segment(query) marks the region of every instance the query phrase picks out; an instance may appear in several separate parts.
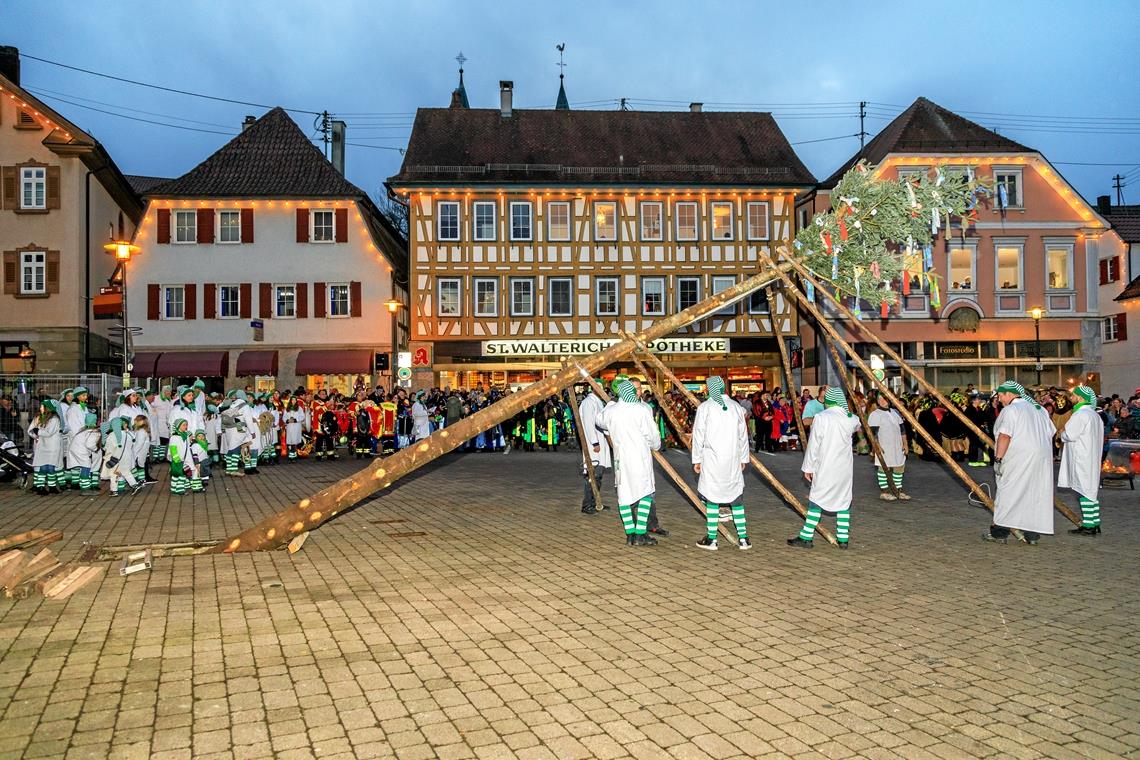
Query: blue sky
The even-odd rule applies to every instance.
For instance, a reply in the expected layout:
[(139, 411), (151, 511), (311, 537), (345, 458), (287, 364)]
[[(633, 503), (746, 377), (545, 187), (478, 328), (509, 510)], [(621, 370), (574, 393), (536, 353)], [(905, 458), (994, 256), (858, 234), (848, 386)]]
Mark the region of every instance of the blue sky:
[[(873, 134), (920, 94), (1045, 153), (1087, 198), (1111, 192), (1111, 176), (1130, 173), (1124, 200), (1140, 203), (1140, 90), (1134, 78), (1140, 2), (960, 2), (950, 5), (921, 2), (778, 2), (531, 2), (343, 1), (144, 2), (6, 0), (0, 7), (0, 44), (16, 45), (23, 53), (113, 75), (233, 99), (343, 115), (349, 126), (348, 178), (375, 196), (402, 160), (395, 148), (405, 145), (416, 107), (446, 107), (457, 77), (455, 55), (465, 53), (467, 90), (474, 107), (497, 107), (498, 80), (514, 80), (516, 107), (552, 107), (558, 88), (557, 43), (566, 43), (566, 85), (572, 106), (613, 109), (624, 96), (638, 111), (681, 108), (701, 100), (711, 109), (771, 110), (793, 144), (802, 158), (817, 177), (826, 177), (858, 148), (857, 133), (858, 101), (872, 102), (866, 130)], [(242, 117), (266, 109), (199, 99), (98, 78), (24, 58), (22, 83), (100, 139), (126, 173), (178, 176), (225, 143), (227, 135), (145, 124), (89, 108), (200, 129), (236, 133)], [(293, 113), (303, 128), (312, 134), (313, 115)]]

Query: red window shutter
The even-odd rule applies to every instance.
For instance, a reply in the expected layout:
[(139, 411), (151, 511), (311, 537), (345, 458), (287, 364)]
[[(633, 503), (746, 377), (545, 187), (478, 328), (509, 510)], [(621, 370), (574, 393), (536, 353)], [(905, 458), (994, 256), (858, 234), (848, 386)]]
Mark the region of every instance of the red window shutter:
[(297, 318), (308, 318), (308, 283), (296, 283), (296, 314)]
[(259, 283), (259, 318), (263, 319), (267, 319), (271, 317), (273, 304), (272, 303), (272, 285), (269, 283)]
[(1126, 313), (1121, 313), (1116, 315), (1117, 331), (1117, 341), (1126, 341), (1127, 339)]
[(1112, 261), (1115, 263), (1115, 270), (1112, 277), (1113, 282), (1121, 280), (1123, 278), (1124, 264), (1124, 256), (1113, 257)]
[(240, 318), (245, 319), (250, 319), (252, 312), (252, 283), (241, 283), (239, 287), (239, 310)]
[(46, 290), (48, 294), (58, 294), (60, 291), (60, 252), (48, 250), (45, 256), (45, 274)]
[(184, 284), (184, 319), (188, 320), (197, 319), (197, 307), (196, 284)]
[(59, 209), (61, 205), (60, 170), (60, 166), (50, 166), (46, 168), (46, 207), (49, 209)]
[(170, 209), (157, 209), (157, 244), (169, 244), (171, 235), (171, 213)]
[(1101, 259), (1099, 262), (1099, 284), (1102, 285), (1110, 283), (1109, 276), (1109, 259)]
[(202, 244), (213, 244), (215, 239), (214, 230), (214, 209), (210, 208), (197, 209), (197, 243)]
[(326, 314), (327, 296), (326, 283), (322, 282), (314, 283), (314, 318), (325, 318)]
[(309, 242), (309, 210), (306, 208), (300, 208), (296, 210), (296, 242), (301, 243), (305, 243)]
[(348, 210), (344, 208), (339, 208), (335, 210), (335, 241), (338, 243), (344, 243), (348, 242)]
[(18, 257), (17, 251), (3, 251), (3, 292), (6, 294), (14, 294), (19, 292)]
[(362, 291), (361, 282), (357, 281), (350, 282), (350, 313), (351, 317), (362, 317)]
[(253, 209), (242, 209), (240, 213), (241, 235), (241, 243), (254, 243), (254, 216)]
[(15, 166), (5, 166), (0, 168), (0, 196), (2, 196), (2, 207), (6, 210), (12, 210), (18, 208), (17, 187), (17, 175)]
[(217, 285), (214, 283), (204, 283), (203, 306), (203, 319), (214, 319), (217, 315)]
[(147, 316), (148, 320), (156, 320), (160, 319), (160, 286), (157, 284), (147, 284)]

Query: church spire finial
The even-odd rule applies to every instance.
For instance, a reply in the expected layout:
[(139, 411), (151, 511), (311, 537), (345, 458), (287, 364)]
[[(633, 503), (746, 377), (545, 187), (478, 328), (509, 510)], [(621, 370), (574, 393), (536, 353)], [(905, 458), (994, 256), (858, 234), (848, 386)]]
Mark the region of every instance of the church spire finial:
[(555, 107), (556, 110), (570, 110), (569, 105), (564, 86), (564, 69), (566, 65), (564, 62), (564, 57), (565, 43), (557, 44), (555, 49), (559, 51), (560, 57), (558, 64), (560, 71), (559, 77), (560, 81), (560, 85)]
[(461, 51), (455, 58), (459, 65), (459, 82), (458, 87), (452, 92), (452, 98), (451, 107), (456, 108), (470, 108), (469, 102), (465, 88), (463, 76), (464, 72), (464, 63), (468, 60)]

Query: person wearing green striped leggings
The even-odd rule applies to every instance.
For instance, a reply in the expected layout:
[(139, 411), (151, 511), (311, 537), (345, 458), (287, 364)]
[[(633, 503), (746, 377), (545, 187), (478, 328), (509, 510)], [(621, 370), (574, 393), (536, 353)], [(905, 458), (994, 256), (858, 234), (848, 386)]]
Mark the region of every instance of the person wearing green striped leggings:
[(852, 485), (853, 471), (852, 437), (860, 426), (860, 420), (849, 412), (844, 392), (839, 388), (829, 388), (824, 397), (825, 411), (815, 414), (801, 469), (811, 486), (808, 509), (803, 527), (799, 534), (786, 542), (791, 546), (798, 548), (812, 548), (815, 531), (824, 511), (836, 515), (836, 536), (839, 548), (848, 548), (850, 525), (850, 511), (853, 495)]
[(720, 504), (730, 505), (740, 549), (745, 550), (752, 548), (748, 538), (743, 498), (744, 481), (743, 470), (750, 459), (750, 444), (744, 412), (741, 406), (726, 395), (724, 380), (718, 376), (711, 376), (706, 380), (707, 399), (698, 406), (693, 420), (691, 443), (691, 459), (694, 470), (699, 475), (698, 490), (706, 505), (706, 535), (695, 545), (706, 550), (717, 550), (717, 534)]
[(1104, 438), (1104, 427), (1102, 419), (1096, 410), (1097, 397), (1092, 388), (1080, 384), (1071, 393), (1074, 404), (1073, 412), (1061, 433), (1061, 438), (1064, 445), (1058, 479), (1058, 488), (1069, 488), (1077, 493), (1082, 515), (1081, 524), (1068, 532), (1082, 536), (1096, 536), (1101, 532), (1100, 505), (1098, 500), (1102, 449)]

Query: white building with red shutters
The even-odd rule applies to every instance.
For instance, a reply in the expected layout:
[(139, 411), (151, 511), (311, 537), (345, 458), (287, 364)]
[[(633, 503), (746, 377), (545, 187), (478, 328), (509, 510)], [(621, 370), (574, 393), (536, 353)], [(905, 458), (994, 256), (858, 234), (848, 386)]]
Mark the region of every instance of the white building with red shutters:
[[(277, 108), (244, 126), (243, 132), (182, 177), (159, 184), (144, 193), (145, 215), (134, 239), (141, 251), (129, 264), (127, 301), (131, 326), (142, 328), (133, 340), (132, 376), (139, 378), (207, 378), (214, 387), (252, 384), (261, 389), (298, 386), (349, 389), (357, 382), (390, 384), (390, 359), (401, 333), (386, 303), (394, 299), (407, 304), (405, 243), (364, 192), (351, 183), (311, 143), (283, 109)], [(406, 324), (406, 309), (398, 310), (399, 322)]]

